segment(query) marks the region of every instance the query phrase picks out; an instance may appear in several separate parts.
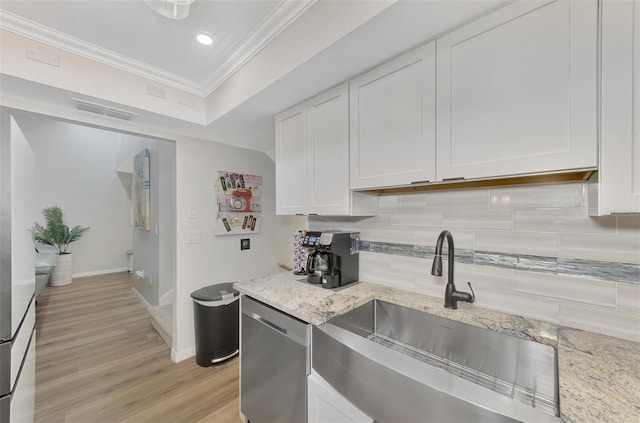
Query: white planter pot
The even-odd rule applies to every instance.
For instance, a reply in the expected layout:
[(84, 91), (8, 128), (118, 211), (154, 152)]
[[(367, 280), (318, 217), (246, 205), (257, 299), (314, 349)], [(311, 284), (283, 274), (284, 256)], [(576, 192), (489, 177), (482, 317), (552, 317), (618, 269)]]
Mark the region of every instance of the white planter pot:
[(72, 281), (72, 254), (64, 254), (62, 255), (58, 255), (57, 262), (56, 266), (49, 280), (49, 286), (60, 286), (70, 284)]

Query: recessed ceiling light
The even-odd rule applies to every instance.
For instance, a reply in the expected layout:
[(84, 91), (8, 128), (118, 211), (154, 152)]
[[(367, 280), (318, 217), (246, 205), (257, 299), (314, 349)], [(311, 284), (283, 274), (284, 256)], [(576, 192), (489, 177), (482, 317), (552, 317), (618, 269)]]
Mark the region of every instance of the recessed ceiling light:
[(213, 44), (213, 37), (210, 35), (203, 32), (200, 32), (196, 34), (196, 40), (200, 43), (204, 45), (209, 45)]

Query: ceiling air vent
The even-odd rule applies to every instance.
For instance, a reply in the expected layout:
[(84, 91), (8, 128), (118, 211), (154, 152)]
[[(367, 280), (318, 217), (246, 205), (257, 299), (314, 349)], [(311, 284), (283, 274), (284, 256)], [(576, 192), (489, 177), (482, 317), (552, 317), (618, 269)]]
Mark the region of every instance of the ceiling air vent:
[(108, 106), (79, 99), (75, 98), (72, 98), (76, 105), (77, 109), (120, 119), (129, 121), (135, 116), (138, 114), (132, 112)]

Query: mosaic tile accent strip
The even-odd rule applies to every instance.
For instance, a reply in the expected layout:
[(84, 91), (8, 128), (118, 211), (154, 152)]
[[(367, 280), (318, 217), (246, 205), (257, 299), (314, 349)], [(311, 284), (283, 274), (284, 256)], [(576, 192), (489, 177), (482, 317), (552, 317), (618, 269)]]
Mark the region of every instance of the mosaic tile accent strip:
[[(584, 259), (571, 259), (532, 255), (470, 250), (466, 249), (456, 249), (456, 262), (470, 264), (519, 270), (552, 274), (575, 276), (614, 282), (619, 282), (640, 285), (640, 264), (601, 261)], [(431, 258), (435, 252), (435, 248), (428, 246), (360, 240), (360, 250), (371, 252), (401, 256), (424, 258)], [(446, 249), (442, 254), (446, 255)]]
[(521, 254), (501, 253), (482, 251), (474, 251), (472, 263), (477, 265), (492, 266), (512, 269), (542, 272), (548, 273), (557, 271), (557, 259), (553, 257), (549, 257)]
[(574, 259), (558, 258), (558, 274), (580, 276), (610, 281), (622, 282), (640, 285), (640, 265), (628, 263), (609, 262), (581, 259)]
[(403, 244), (384, 242), (370, 242), (370, 251), (372, 252), (388, 254), (402, 256), (413, 256), (413, 245)]

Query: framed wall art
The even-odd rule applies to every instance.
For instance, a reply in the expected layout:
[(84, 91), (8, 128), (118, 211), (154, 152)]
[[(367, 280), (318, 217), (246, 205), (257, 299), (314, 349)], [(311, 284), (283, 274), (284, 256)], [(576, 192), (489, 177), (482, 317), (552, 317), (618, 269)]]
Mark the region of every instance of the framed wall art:
[(149, 149), (145, 149), (134, 156), (134, 164), (133, 187), (135, 202), (135, 229), (151, 230), (150, 213), (150, 156)]

